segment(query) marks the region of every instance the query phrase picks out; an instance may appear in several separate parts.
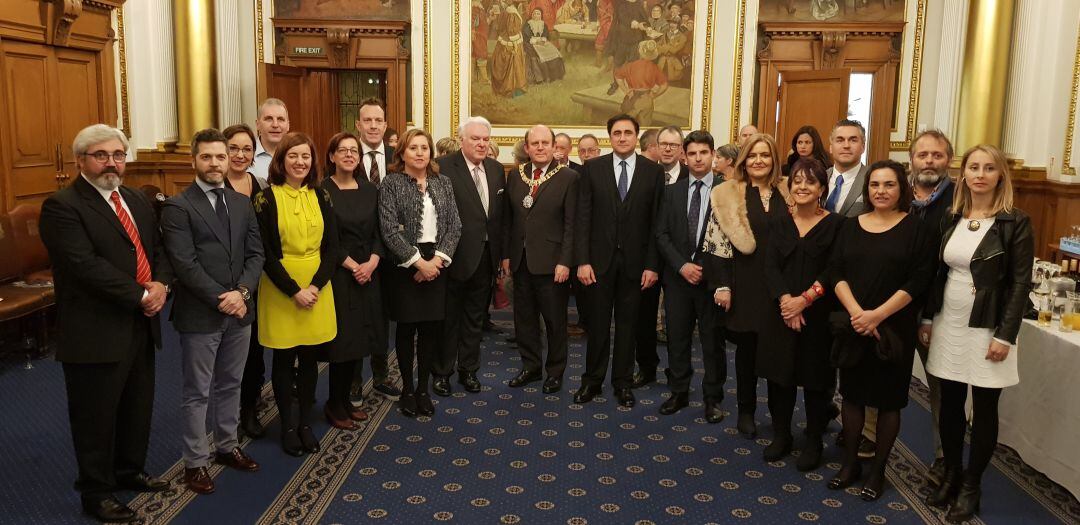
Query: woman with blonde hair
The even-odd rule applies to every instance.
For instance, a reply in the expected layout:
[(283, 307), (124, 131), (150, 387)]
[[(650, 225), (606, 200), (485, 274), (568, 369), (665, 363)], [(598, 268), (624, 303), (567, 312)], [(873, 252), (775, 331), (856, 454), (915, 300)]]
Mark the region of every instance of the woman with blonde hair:
[[(1019, 383), (1015, 344), (1030, 289), (1034, 247), (1033, 232), (1028, 215), (1013, 206), (1013, 190), (1007, 160), (998, 148), (981, 144), (964, 153), (952, 210), (935, 227), (941, 238), (936, 275), (924, 313), (924, 324), (918, 334), (929, 347), (926, 371), (941, 380), (940, 434), (947, 471), (940, 486), (926, 498), (929, 505), (950, 508), (945, 518), (952, 523), (971, 519), (979, 510), (981, 478), (996, 448), (998, 428), (998, 402), (1002, 389)], [(973, 423), (968, 468), (963, 470), (962, 455), (967, 421), (965, 407), (969, 385), (973, 395)]]
[(773, 314), (774, 305), (767, 287), (763, 269), (770, 222), (778, 221), (778, 216), (789, 213), (788, 208), (792, 203), (787, 187), (782, 183), (781, 162), (774, 139), (765, 133), (751, 136), (737, 158), (732, 178), (713, 188), (710, 198), (711, 210), (705, 238), (705, 250), (709, 255), (705, 261), (706, 278), (714, 293), (714, 302), (727, 312), (726, 325), (729, 339), (736, 344), (736, 366), (738, 413), (737, 428), (744, 437), (753, 438), (757, 432), (754, 417), (757, 400), (756, 352), (758, 333), (762, 327), (762, 320)]

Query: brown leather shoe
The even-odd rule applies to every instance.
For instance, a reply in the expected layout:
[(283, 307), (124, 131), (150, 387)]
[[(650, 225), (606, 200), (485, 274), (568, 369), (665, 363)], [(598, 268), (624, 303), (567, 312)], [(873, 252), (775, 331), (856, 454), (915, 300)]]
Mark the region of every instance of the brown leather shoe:
[(368, 420), (369, 416), (365, 410), (361, 407), (353, 406), (349, 411), (350, 418), (354, 421), (363, 421)]
[(212, 494), (215, 490), (215, 486), (207, 471), (206, 467), (198, 467), (196, 468), (186, 468), (184, 474), (184, 482), (188, 489), (199, 494)]
[(218, 452), (215, 458), (215, 462), (237, 470), (252, 472), (257, 472), (260, 468), (259, 464), (244, 452), (241, 448), (237, 447), (230, 452)]
[(324, 407), (324, 414), (328, 423), (335, 428), (346, 430), (356, 430), (356, 427), (351, 418), (351, 414), (346, 414), (343, 418), (339, 419), (333, 412), (327, 403)]

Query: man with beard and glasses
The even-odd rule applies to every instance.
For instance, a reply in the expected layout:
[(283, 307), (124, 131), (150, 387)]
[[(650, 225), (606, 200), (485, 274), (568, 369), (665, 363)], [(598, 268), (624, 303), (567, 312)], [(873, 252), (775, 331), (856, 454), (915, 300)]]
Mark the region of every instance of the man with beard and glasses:
[(112, 495), (115, 490), (158, 492), (169, 489), (169, 483), (144, 472), (150, 433), (155, 381), (155, 348), (161, 346), (159, 314), (164, 305), (173, 277), (151, 204), (141, 192), (122, 186), (129, 142), (121, 130), (98, 123), (78, 132), (71, 148), (81, 174), (70, 186), (58, 191), (43, 203), (39, 231), (53, 265), (59, 336), (55, 359), (62, 364), (68, 401), (68, 414), (78, 472), (75, 489), (80, 492), (83, 511), (101, 521), (130, 522), (136, 518), (135, 512)]
[[(180, 336), (182, 377), (181, 412), (183, 441), (184, 483), (189, 490), (201, 494), (212, 494), (216, 487), (208, 471), (211, 461), (242, 471), (255, 472), (260, 466), (239, 447), (237, 433), (239, 423), (241, 380), (248, 355), (254, 311), (252, 300), (263, 268), (264, 256), (261, 235), (249, 197), (225, 187), (224, 178), (228, 161), (226, 137), (215, 128), (196, 132), (191, 143), (195, 180), (185, 191), (169, 199), (162, 212), (161, 224), (166, 250), (177, 277), (177, 287), (171, 319)], [(213, 443), (207, 437), (207, 428), (213, 428)], [(211, 445), (216, 448), (211, 457)]]
[[(952, 205), (955, 186), (947, 171), (954, 154), (953, 146), (944, 133), (936, 129), (928, 129), (919, 133), (912, 142), (909, 150), (914, 198), (910, 213), (921, 218), (930, 231), (937, 232), (938, 226)], [(938, 427), (938, 418), (940, 406), (940, 379), (930, 374), (926, 374), (932, 414), (933, 436), (935, 448), (935, 459), (929, 470), (928, 479), (932, 485), (938, 485), (944, 475), (945, 465)], [(928, 357), (930, 319), (925, 319), (917, 341), (916, 348), (924, 366)], [(939, 242), (935, 237), (932, 242)]]

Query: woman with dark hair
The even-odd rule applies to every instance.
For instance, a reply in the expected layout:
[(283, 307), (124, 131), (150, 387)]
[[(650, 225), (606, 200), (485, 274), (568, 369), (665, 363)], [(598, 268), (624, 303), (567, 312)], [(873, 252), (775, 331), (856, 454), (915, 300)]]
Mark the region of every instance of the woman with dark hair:
[(736, 344), (736, 367), (738, 410), (737, 429), (745, 438), (753, 438), (758, 434), (754, 417), (757, 401), (756, 351), (759, 334), (764, 327), (763, 320), (773, 315), (774, 305), (770, 299), (763, 270), (771, 223), (774, 217), (788, 215), (789, 196), (787, 187), (782, 180), (775, 141), (770, 135), (756, 134), (748, 138), (745, 147), (740, 151), (732, 178), (713, 188), (710, 196), (711, 212), (706, 232), (704, 249), (709, 255), (704, 261), (706, 280), (714, 291), (714, 302), (726, 311), (726, 326), (729, 340)]
[(385, 141), (385, 145), (391, 148), (397, 149), (399, 139), (399, 135), (397, 131), (393, 128), (387, 127), (384, 133)]
[(783, 175), (790, 176), (793, 166), (799, 159), (812, 158), (816, 160), (822, 164), (827, 171), (831, 164), (830, 156), (824, 147), (823, 142), (816, 128), (812, 126), (803, 126), (796, 131), (791, 141), (791, 151), (783, 168)]
[[(259, 340), (264, 347), (273, 349), (272, 384), (282, 423), (281, 447), (288, 454), (294, 456), (318, 452), (321, 448), (310, 427), (310, 408), (313, 404), (317, 379), (317, 347), (334, 339), (337, 331), (333, 291), (329, 281), (336, 265), (337, 241), (336, 223), (329, 195), (318, 186), (319, 177), (314, 144), (306, 134), (289, 132), (281, 141), (270, 164), (268, 176), (269, 187), (257, 194), (254, 204), (261, 231), (266, 259), (258, 296), (258, 316)], [(297, 388), (299, 416), (295, 421), (292, 416), (294, 379)]]
[(843, 397), (842, 417), (844, 444), (842, 469), (828, 484), (829, 489), (843, 489), (857, 482), (861, 474), (861, 465), (858, 461), (858, 445), (867, 405), (878, 409), (876, 450), (871, 472), (861, 491), (862, 500), (873, 501), (882, 495), (886, 465), (900, 426), (900, 412), (907, 404), (918, 320), (919, 303), (933, 276), (932, 243), (922, 221), (907, 213), (912, 199), (912, 190), (903, 166), (894, 161), (884, 160), (871, 164), (862, 199), (873, 206), (871, 211), (845, 222), (836, 239), (830, 265), (831, 278), (836, 296), (844, 310), (831, 314), (830, 321), (836, 337), (832, 355), (840, 369), (840, 391)]
[(827, 192), (828, 176), (823, 165), (814, 158), (801, 158), (794, 164), (793, 175), (786, 180), (794, 204), (790, 214), (776, 215), (769, 229), (770, 235), (764, 266), (769, 298), (775, 302), (759, 336), (756, 373), (768, 381), (768, 404), (774, 428), (773, 441), (763, 452), (764, 461), (777, 461), (789, 453), (792, 447), (791, 422), (796, 400), (797, 386), (803, 386), (807, 420), (806, 443), (796, 464), (799, 471), (811, 471), (819, 466), (823, 449), (822, 437), (828, 422), (828, 408), (837, 373), (828, 360), (832, 339), (828, 324), (828, 315), (836, 304), (827, 291), (827, 260), (834, 240), (844, 218), (823, 208)]
[[(256, 139), (255, 134), (247, 124), (238, 124), (224, 128), (223, 133), (227, 140), (228, 161), (224, 183), (228, 188), (248, 196), (254, 204), (255, 198), (264, 187), (259, 179), (247, 171), (253, 163)], [(255, 321), (252, 326), (248, 357), (245, 364), (241, 385), (239, 429), (247, 436), (256, 439), (263, 437), (265, 430), (257, 418), (257, 405), (260, 398), (264, 381), (265, 369), (262, 347), (257, 336), (259, 327)], [(252, 305), (257, 302), (257, 290), (250, 291), (256, 298)]]
[[(395, 344), (403, 381), (403, 392), (399, 400), (402, 413), (407, 416), (433, 415), (434, 411), (428, 388), (433, 363), (443, 330), (446, 278), (442, 271), (451, 263), (461, 232), (461, 225), (451, 181), (438, 173), (438, 164), (431, 159), (434, 146), (431, 136), (422, 129), (411, 129), (403, 135), (379, 191), (380, 228), (387, 253), (395, 267), (385, 276), (390, 292), (388, 299), (389, 317), (396, 322)], [(415, 385), (413, 374), (414, 356), (417, 363), (417, 375)]]
[(380, 288), (381, 282), (377, 270), (383, 250), (378, 224), (378, 188), (364, 177), (354, 177), (356, 170), (360, 165), (360, 144), (356, 136), (350, 133), (338, 133), (331, 138), (326, 153), (327, 178), (322, 186), (331, 197), (337, 227), (339, 252), (335, 258), (336, 270), (331, 278), (337, 322), (337, 338), (320, 348), (320, 360), (329, 362), (329, 396), (323, 411), (330, 425), (345, 430), (356, 429), (354, 422), (366, 420), (368, 415), (362, 408), (354, 407), (350, 399), (351, 385), (359, 379), (363, 358), (371, 356), (373, 351), (387, 348), (387, 339)]
[[(1006, 156), (994, 146), (978, 145), (963, 155), (961, 174), (951, 211), (939, 226), (941, 241), (936, 276), (923, 316), (933, 319), (932, 328), (924, 323), (919, 335), (930, 345), (926, 371), (941, 380), (941, 406), (939, 426), (946, 468), (941, 485), (926, 500), (934, 507), (949, 507), (946, 521), (959, 522), (970, 519), (980, 510), (981, 478), (996, 449), (998, 430), (998, 401), (1003, 388), (1019, 383), (1016, 352), (1012, 351), (1028, 299), (1034, 247), (1033, 232), (1029, 217), (1013, 205), (1013, 189)], [(973, 419), (968, 467), (963, 470), (963, 452), (967, 418), (965, 408), (969, 384), (973, 394)]]

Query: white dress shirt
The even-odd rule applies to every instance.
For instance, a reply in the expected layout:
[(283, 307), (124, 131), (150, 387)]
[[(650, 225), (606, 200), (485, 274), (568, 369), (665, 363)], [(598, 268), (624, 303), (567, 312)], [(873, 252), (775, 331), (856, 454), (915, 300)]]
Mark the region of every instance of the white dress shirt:
[(255, 152), (252, 163), (247, 171), (253, 174), (259, 182), (261, 187), (265, 188), (268, 184), (268, 173), (269, 167), (272, 161), (273, 155), (264, 149), (259, 140), (255, 141)]
[[(842, 173), (843, 177), (843, 182), (840, 191), (836, 204), (837, 209), (829, 211), (839, 212), (847, 198), (860, 171), (864, 165), (860, 163), (848, 171)], [(834, 166), (829, 179), (829, 186), (828, 191), (832, 192), (835, 185), (835, 181), (838, 171)]]
[(614, 153), (612, 155), (616, 187), (618, 187), (618, 182), (622, 171), (621, 162), (625, 161), (628, 167), (626, 167), (628, 176), (627, 187), (627, 192), (632, 185), (636, 164), (637, 153), (633, 153), (625, 159), (621, 158), (618, 154)]
[[(209, 201), (212, 209), (215, 209), (218, 196), (213, 190), (218, 189), (225, 189), (224, 182), (217, 185), (212, 185), (207, 183), (196, 177), (195, 182), (200, 189), (202, 190)], [(228, 209), (226, 203), (226, 210)]]
[(665, 184), (672, 184), (677, 181), (681, 171), (682, 163), (676, 162), (673, 167), (665, 172)]
[(380, 181), (386, 178), (387, 161), (385, 153), (385, 145), (381, 141), (376, 149), (369, 146), (361, 141), (362, 161), (364, 169), (362, 175), (370, 180), (369, 176), (371, 168), (371, 156), (368, 154), (373, 151), (377, 153), (375, 156), (378, 163), (379, 177)]

